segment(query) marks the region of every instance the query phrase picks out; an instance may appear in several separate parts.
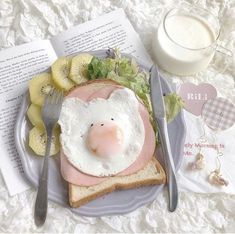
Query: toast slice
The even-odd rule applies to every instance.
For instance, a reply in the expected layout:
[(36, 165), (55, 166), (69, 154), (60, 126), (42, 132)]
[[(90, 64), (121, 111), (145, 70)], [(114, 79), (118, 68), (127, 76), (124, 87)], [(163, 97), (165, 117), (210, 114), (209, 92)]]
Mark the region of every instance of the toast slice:
[(80, 186), (69, 183), (69, 200), (70, 206), (76, 208), (81, 206), (99, 197), (112, 192), (115, 190), (119, 190), (135, 188), (142, 186), (161, 184), (165, 183), (166, 179), (165, 173), (159, 162), (158, 162), (156, 158), (152, 158), (152, 160), (141, 170), (133, 174), (126, 176), (118, 176), (110, 177), (105, 181), (93, 186), (85, 187), (87, 186)]

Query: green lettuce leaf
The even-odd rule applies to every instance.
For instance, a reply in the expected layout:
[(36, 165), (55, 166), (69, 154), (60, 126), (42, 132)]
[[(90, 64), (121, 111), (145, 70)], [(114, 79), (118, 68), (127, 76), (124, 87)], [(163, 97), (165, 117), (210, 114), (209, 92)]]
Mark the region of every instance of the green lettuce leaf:
[[(102, 78), (100, 79), (111, 79), (128, 88), (132, 89), (135, 93), (142, 101), (147, 108), (150, 114), (151, 121), (156, 131), (156, 127), (153, 120), (152, 112), (152, 108), (150, 98), (149, 73), (145, 71), (141, 71), (138, 66), (135, 60), (124, 57), (121, 57), (120, 52), (116, 49), (114, 57), (106, 58), (101, 58), (93, 57), (93, 58), (88, 66), (88, 79), (91, 80)], [(166, 110), (166, 116), (168, 123), (172, 121), (177, 115), (183, 107), (183, 102), (181, 98), (177, 94), (173, 93), (174, 94), (167, 94), (164, 98)]]
[(133, 59), (131, 60), (128, 58), (127, 58), (123, 57), (125, 58), (120, 58), (119, 62), (118, 60), (117, 69), (117, 73), (120, 77), (121, 76), (129, 78), (132, 78), (137, 75), (138, 71), (138, 67), (134, 60)]
[(110, 58), (102, 59), (95, 57), (93, 57), (91, 61), (88, 65), (88, 79), (91, 80), (97, 79), (100, 78), (106, 78), (108, 73), (113, 70), (115, 69), (115, 62), (114, 60)]
[(178, 114), (183, 107), (184, 106), (184, 102), (183, 102), (182, 98), (175, 93), (173, 93), (165, 96), (164, 97), (165, 106), (166, 110), (166, 115), (167, 121), (168, 123), (172, 121)]

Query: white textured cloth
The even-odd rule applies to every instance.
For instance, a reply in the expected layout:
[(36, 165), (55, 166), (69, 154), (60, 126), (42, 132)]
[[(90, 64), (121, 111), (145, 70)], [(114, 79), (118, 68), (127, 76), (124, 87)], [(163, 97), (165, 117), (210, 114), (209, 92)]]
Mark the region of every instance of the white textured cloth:
[[(133, 233), (146, 232), (195, 232), (200, 233), (207, 232), (235, 232), (235, 196), (223, 194), (210, 194), (180, 193), (179, 207), (175, 213), (168, 213), (166, 192), (159, 195), (155, 201), (129, 214), (109, 217), (95, 218), (88, 218), (75, 215), (71, 211), (49, 201), (48, 219), (44, 227), (38, 229), (34, 226), (33, 217), (33, 208), (36, 192), (32, 189), (16, 196), (10, 198), (3, 181), (0, 176), (0, 232), (52, 232), (56, 233), (67, 232), (87, 233), (91, 232), (129, 232)], [(116, 0), (111, 1), (99, 0), (95, 1), (89, 0), (80, 1), (62, 0), (43, 1), (39, 0), (1, 0), (0, 7), (0, 49), (5, 48), (42, 38), (48, 38), (72, 26), (96, 17), (119, 7), (123, 7), (128, 17), (151, 55), (151, 41), (152, 35), (164, 13), (168, 9), (178, 4), (179, 0), (160, 0), (156, 1), (130, 0)], [(187, 80), (195, 83), (203, 81), (211, 83), (223, 96), (228, 97), (235, 103), (234, 86), (235, 66), (231, 63), (223, 74), (215, 75), (223, 68), (224, 60), (218, 55), (208, 70), (191, 77), (184, 78), (172, 77), (166, 73), (162, 74), (177, 85)], [(189, 0), (186, 2), (197, 3), (218, 15), (222, 24), (221, 39), (228, 39), (224, 42), (228, 48), (235, 50), (235, 2), (218, 0), (209, 1), (203, 0)]]

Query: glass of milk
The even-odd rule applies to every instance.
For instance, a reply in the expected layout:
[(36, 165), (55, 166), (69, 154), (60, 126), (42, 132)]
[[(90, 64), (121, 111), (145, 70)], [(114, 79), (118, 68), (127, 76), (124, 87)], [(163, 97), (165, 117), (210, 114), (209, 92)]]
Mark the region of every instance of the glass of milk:
[(232, 52), (223, 47), (218, 45), (218, 40), (220, 33), (220, 27), (218, 19), (215, 16), (205, 9), (193, 6), (183, 6), (185, 7), (175, 8), (167, 12), (163, 20), (160, 24), (153, 40), (153, 49), (155, 58), (158, 65), (163, 69), (171, 73), (178, 75), (191, 75), (203, 70), (208, 66), (214, 55), (215, 51), (219, 51), (227, 55), (232, 56)]

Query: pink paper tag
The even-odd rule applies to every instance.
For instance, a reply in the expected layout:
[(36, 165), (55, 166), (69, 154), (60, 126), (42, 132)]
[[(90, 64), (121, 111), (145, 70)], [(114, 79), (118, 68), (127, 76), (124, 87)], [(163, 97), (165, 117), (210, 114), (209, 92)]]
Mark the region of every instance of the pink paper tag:
[(197, 85), (190, 83), (185, 83), (183, 84), (182, 84), (179, 91), (179, 95), (181, 96), (185, 103), (184, 108), (188, 111), (197, 116), (201, 115), (202, 107), (206, 101), (217, 96), (217, 92), (215, 88), (211, 85), (206, 83), (202, 83), (198, 85)]
[(235, 122), (235, 107), (231, 102), (226, 99), (219, 97), (208, 100), (203, 106), (202, 111), (202, 117), (205, 122), (207, 126), (214, 130), (225, 130), (231, 127), (232, 127)]

